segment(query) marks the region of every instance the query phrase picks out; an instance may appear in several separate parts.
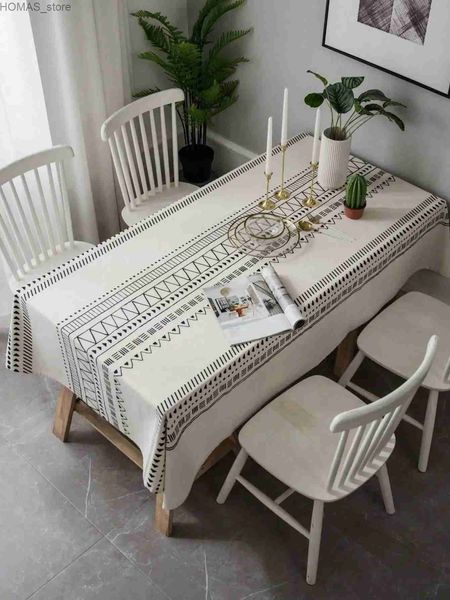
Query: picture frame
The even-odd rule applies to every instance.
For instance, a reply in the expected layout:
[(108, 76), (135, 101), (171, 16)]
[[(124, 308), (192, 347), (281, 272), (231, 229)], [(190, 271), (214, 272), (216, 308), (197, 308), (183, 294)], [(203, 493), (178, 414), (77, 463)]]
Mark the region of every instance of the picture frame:
[(371, 0), (327, 0), (323, 33), (322, 46), (428, 90), (450, 99), (450, 39), (448, 35), (450, 28), (450, 8), (446, 0), (379, 0), (375, 3)]

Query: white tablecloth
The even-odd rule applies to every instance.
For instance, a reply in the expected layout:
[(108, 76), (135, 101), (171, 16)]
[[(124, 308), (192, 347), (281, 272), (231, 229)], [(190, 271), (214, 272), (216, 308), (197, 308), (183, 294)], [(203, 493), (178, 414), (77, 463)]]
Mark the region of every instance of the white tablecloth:
[[(64, 384), (140, 447), (144, 460), (144, 483), (152, 492), (164, 490), (166, 506), (173, 509), (186, 499), (200, 465), (212, 450), (270, 398), (321, 361), (348, 332), (373, 316), (401, 287), (411, 274), (425, 267), (450, 276), (450, 242), (446, 202), (360, 160), (352, 158), (349, 170), (362, 172), (370, 181), (368, 206), (360, 222), (342, 218), (342, 191), (320, 192), (321, 204), (314, 209), (303, 208), (301, 201), (308, 192), (312, 139), (304, 134), (291, 139), (286, 157), (286, 171), (291, 198), (277, 209), (296, 221), (309, 213), (318, 214), (331, 230), (345, 233), (353, 241), (332, 238), (319, 233), (305, 233), (297, 250), (274, 261), (276, 270), (304, 314), (307, 323), (299, 331), (229, 348), (201, 289), (259, 268), (265, 262), (241, 253), (229, 244), (226, 230), (233, 219), (253, 209), (264, 194), (263, 155), (18, 290), (15, 296), (7, 364), (13, 371), (43, 373)], [(276, 149), (273, 184), (278, 184), (280, 173), (280, 152)]]

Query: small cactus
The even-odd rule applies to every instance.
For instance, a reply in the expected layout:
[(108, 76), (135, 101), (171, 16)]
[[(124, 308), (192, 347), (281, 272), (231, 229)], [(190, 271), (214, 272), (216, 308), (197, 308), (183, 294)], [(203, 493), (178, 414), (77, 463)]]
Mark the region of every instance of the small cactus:
[(345, 203), (348, 208), (353, 209), (360, 209), (364, 208), (366, 204), (367, 184), (365, 177), (359, 174), (353, 174), (347, 179), (346, 188), (346, 198)]

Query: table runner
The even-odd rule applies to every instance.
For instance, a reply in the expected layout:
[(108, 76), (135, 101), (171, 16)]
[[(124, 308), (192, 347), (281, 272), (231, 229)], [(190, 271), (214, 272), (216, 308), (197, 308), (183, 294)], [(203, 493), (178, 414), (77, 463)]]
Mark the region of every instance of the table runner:
[[(312, 210), (302, 206), (310, 184), (311, 137), (302, 134), (290, 140), (286, 159), (287, 187), (292, 197), (276, 210), (295, 221), (309, 214), (319, 215), (327, 228), (340, 230), (354, 241), (333, 239), (316, 232), (303, 233), (300, 247), (272, 262), (306, 318), (306, 324), (298, 331), (228, 348), (201, 289), (256, 270), (268, 262), (241, 253), (227, 241), (227, 228), (234, 219), (254, 209), (264, 193), (263, 165), (265, 156), (261, 156), (16, 291), (6, 365), (14, 371), (44, 373), (72, 389), (82, 400), (136, 443), (142, 451), (144, 462), (144, 484), (153, 492), (164, 490), (166, 506), (172, 509), (185, 500), (200, 465), (209, 452), (268, 399), (320, 361), (349, 330), (371, 317), (401, 286), (410, 274), (421, 268), (430, 268), (450, 276), (448, 212), (446, 202), (352, 156), (349, 171), (363, 173), (369, 181), (368, 207), (362, 220), (355, 222), (342, 218), (343, 191), (319, 191), (321, 203)], [(279, 179), (281, 149), (275, 148), (273, 183)], [(344, 311), (359, 299), (351, 315)]]

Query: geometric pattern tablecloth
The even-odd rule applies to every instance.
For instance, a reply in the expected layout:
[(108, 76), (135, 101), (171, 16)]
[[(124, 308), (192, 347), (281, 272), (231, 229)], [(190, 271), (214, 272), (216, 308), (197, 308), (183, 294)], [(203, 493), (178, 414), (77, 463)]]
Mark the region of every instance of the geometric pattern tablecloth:
[[(263, 155), (254, 160), (18, 290), (15, 299), (6, 366), (18, 372), (43, 372), (68, 386), (93, 409), (138, 444), (144, 455), (144, 484), (152, 491), (163, 490), (170, 460), (183, 434), (197, 419), (204, 419), (205, 430), (215, 429), (207, 417), (208, 411), (241, 383), (296, 340), (436, 228), (446, 232), (441, 239), (448, 240), (448, 213), (445, 201), (405, 183), (382, 170), (353, 157), (350, 162), (350, 171), (365, 175), (369, 183), (368, 205), (378, 218), (370, 218), (368, 207), (365, 219), (355, 224), (342, 219), (343, 190), (325, 192), (319, 189), (320, 206), (310, 210), (303, 206), (310, 182), (309, 158), (311, 140), (304, 134), (290, 140), (287, 161), (287, 186), (292, 196), (276, 210), (295, 222), (309, 214), (319, 215), (324, 228), (336, 228), (352, 232), (354, 242), (331, 239), (315, 232), (303, 233), (297, 249), (274, 260), (304, 316), (306, 325), (296, 331), (233, 347), (226, 347), (201, 288), (226, 281), (245, 273), (251, 273), (267, 262), (241, 253), (228, 240), (227, 231), (231, 221), (253, 210), (263, 196)], [(447, 259), (450, 243), (433, 250), (442, 253), (442, 265)], [(279, 147), (275, 151), (275, 167), (279, 168)], [(173, 497), (181, 497), (186, 492), (179, 490)], [(312, 274), (311, 261), (318, 263)]]

